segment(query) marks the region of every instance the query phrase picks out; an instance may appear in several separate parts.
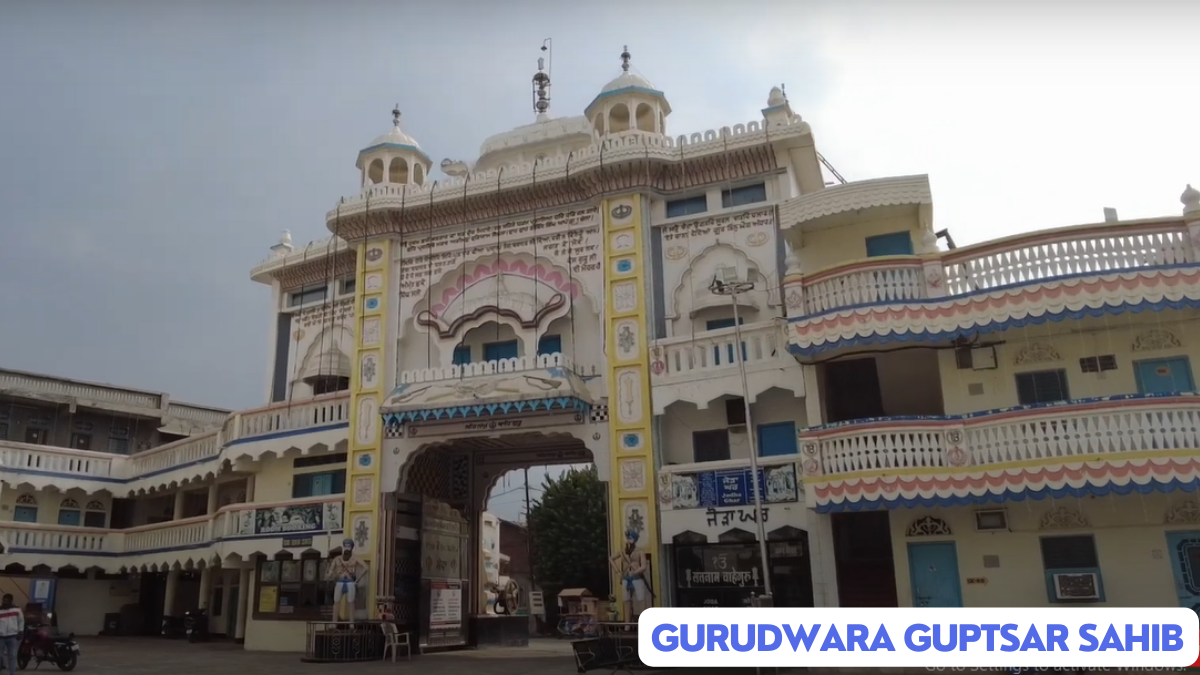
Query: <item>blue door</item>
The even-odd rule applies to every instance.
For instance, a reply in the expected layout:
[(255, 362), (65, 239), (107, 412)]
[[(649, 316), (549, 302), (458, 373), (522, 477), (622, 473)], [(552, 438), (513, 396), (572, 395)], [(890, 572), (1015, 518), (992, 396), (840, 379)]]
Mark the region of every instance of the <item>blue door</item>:
[(560, 335), (544, 335), (539, 339), (537, 351), (538, 355), (548, 355), (562, 352), (562, 341)]
[(15, 522), (34, 523), (38, 523), (37, 507), (23, 506), (16, 506), (14, 510), (14, 515), (13, 519)]
[(778, 423), (761, 425), (757, 426), (758, 455), (764, 457), (795, 454), (797, 450), (796, 428), (794, 422)]
[(961, 590), (955, 544), (951, 542), (937, 542), (933, 543), (908, 543), (908, 554), (914, 607), (962, 607)]
[(319, 473), (315, 474), (311, 474), (311, 496), (318, 496), (329, 495), (333, 493), (333, 474), (329, 473)]
[(77, 527), (81, 525), (81, 514), (80, 510), (68, 509), (66, 510), (60, 510), (58, 514), (58, 524), (60, 525)]
[(503, 359), (514, 358), (518, 356), (518, 342), (514, 340), (512, 341), (488, 343), (484, 345), (484, 361), (495, 361)]
[(1139, 394), (1190, 392), (1195, 390), (1190, 364), (1187, 357), (1173, 357), (1162, 359), (1145, 360), (1135, 362), (1135, 372)]
[(470, 346), (460, 344), (454, 348), (452, 365), (465, 365), (471, 363), (471, 350)]
[(1171, 563), (1179, 605), (1190, 608), (1200, 613), (1200, 532), (1194, 531), (1166, 532), (1168, 547), (1168, 553)]
[(910, 232), (898, 232), (866, 238), (867, 257), (906, 255), (914, 255), (914, 250)]

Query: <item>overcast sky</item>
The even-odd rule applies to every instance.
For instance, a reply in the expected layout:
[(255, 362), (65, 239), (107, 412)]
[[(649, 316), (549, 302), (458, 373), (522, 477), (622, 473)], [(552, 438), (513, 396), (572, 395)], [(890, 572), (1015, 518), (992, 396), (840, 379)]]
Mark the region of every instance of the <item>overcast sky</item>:
[(621, 48), (628, 43), (635, 69), (666, 93), (674, 109), (667, 126), (673, 136), (758, 119), (771, 86), (784, 82), (793, 108), (812, 125), (819, 149), (848, 180), (927, 172), (932, 179), (936, 227), (948, 227), (959, 245), (1034, 229), (1099, 221), (1106, 205), (1125, 218), (1176, 215), (1185, 183), (1200, 183), (1200, 134), (1197, 129), (1200, 3), (960, 2), (664, 2), (546, 3), (526, 2), (282, 1), (0, 0), (0, 282), (0, 365), (164, 391), (177, 399), (239, 409), (264, 403), (271, 307), (268, 289), (247, 277), (286, 227), (299, 243), (326, 235), (324, 216), (340, 196), (357, 191), (356, 152), (390, 127), (390, 109), (399, 101), (406, 127), (432, 158), (474, 159), (485, 137), (532, 121), (529, 84), (543, 38), (554, 38), (552, 115), (576, 115), (618, 73)]

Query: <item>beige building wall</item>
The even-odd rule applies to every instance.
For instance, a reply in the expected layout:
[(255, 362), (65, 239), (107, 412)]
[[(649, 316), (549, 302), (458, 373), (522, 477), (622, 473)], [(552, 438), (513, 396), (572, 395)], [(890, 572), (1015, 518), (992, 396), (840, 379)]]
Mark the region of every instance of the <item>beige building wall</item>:
[[(913, 595), (908, 553), (908, 545), (952, 540), (956, 546), (963, 605), (969, 607), (1037, 607), (1060, 606), (1048, 599), (1039, 539), (1043, 536), (1094, 534), (1105, 598), (1101, 606), (1128, 607), (1178, 606), (1174, 578), (1167, 550), (1167, 530), (1200, 530), (1200, 525), (1164, 526), (1166, 514), (1186, 498), (1187, 494), (1156, 494), (1016, 502), (973, 508), (900, 509), (891, 511), (891, 532), (899, 607), (913, 607)], [(1004, 507), (1011, 531), (977, 532), (975, 524), (975, 510)], [(941, 519), (949, 526), (952, 536), (906, 537), (911, 524), (926, 515)], [(1050, 511), (1061, 508), (1080, 515), (1087, 526), (1063, 529), (1042, 526)], [(984, 560), (993, 555), (999, 566), (988, 567)]]

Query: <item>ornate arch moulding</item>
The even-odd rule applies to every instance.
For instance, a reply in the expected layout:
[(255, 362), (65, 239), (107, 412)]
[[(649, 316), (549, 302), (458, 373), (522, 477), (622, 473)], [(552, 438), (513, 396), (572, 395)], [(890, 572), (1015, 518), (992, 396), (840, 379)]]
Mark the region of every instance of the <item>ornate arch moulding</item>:
[(568, 274), (546, 262), (536, 261), (529, 254), (518, 254), (512, 257), (464, 263), (446, 275), (427, 292), (424, 310), (417, 313), (415, 320), (418, 325), (434, 330), (442, 339), (454, 338), (464, 326), (489, 315), (512, 319), (525, 329), (535, 329), (581, 294), (580, 286)]
[(1135, 352), (1150, 351), (1155, 351), (1182, 347), (1181, 341), (1176, 334), (1169, 330), (1162, 328), (1154, 328), (1137, 335), (1130, 349)]
[(906, 536), (912, 537), (952, 536), (952, 530), (944, 520), (930, 516), (926, 516), (921, 518), (914, 520), (907, 529)]
[(1037, 342), (1034, 342), (1021, 349), (1014, 358), (1014, 364), (1018, 366), (1035, 364), (1040, 363), (1053, 362), (1061, 360), (1061, 356), (1057, 350), (1051, 345)]
[(1046, 512), (1040, 522), (1040, 529), (1045, 530), (1089, 528), (1090, 523), (1080, 510), (1069, 508), (1065, 506), (1059, 506)]

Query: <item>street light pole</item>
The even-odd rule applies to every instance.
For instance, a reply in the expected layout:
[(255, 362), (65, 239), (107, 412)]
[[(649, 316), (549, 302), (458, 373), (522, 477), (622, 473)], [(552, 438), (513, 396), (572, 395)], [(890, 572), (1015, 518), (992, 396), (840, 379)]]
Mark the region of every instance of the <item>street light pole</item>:
[(752, 419), (748, 385), (738, 303), (738, 295), (755, 289), (753, 282), (748, 280), (744, 281), (733, 278), (723, 278), (725, 272), (731, 268), (723, 267), (718, 272), (710, 286), (710, 291), (718, 295), (728, 295), (731, 299), (733, 307), (735, 335), (735, 359), (738, 369), (743, 397), (744, 413), (749, 441), (751, 477), (751, 488), (753, 495), (753, 503), (756, 510), (755, 520), (764, 582), (765, 597), (770, 604), (773, 597), (769, 567), (767, 542), (762, 504), (762, 484), (760, 480), (756, 438)]

